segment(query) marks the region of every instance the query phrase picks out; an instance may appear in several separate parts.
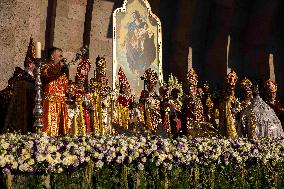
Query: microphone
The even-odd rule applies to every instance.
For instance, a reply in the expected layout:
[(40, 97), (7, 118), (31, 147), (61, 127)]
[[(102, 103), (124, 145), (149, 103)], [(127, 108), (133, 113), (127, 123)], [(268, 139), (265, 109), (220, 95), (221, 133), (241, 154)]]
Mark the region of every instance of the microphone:
[(86, 45), (84, 46), (83, 46), (80, 50), (83, 56), (84, 55), (88, 52), (89, 49), (87, 45)]
[(68, 65), (67, 60), (68, 59), (64, 58), (59, 62), (62, 62), (64, 64), (60, 66), (63, 66), (61, 68), (61, 72), (66, 74), (66, 75), (69, 80), (69, 63)]
[(64, 65), (68, 65), (67, 60), (68, 59), (64, 58), (59, 62)]
[(79, 51), (80, 52), (77, 52), (75, 57), (74, 62), (79, 61), (77, 60), (81, 59), (81, 57), (85, 55), (88, 51), (88, 46), (86, 45), (82, 47), (81, 47)]
[(61, 61), (66, 64), (67, 63), (67, 59), (65, 58), (64, 57)]
[(65, 58), (66, 61), (64, 61), (66, 64), (71, 65), (75, 65), (76, 62), (82, 58), (82, 55), (83, 57), (86, 53), (87, 55), (88, 49), (89, 49), (87, 45), (84, 46), (80, 48), (80, 49), (75, 55), (71, 61), (67, 63), (67, 61)]

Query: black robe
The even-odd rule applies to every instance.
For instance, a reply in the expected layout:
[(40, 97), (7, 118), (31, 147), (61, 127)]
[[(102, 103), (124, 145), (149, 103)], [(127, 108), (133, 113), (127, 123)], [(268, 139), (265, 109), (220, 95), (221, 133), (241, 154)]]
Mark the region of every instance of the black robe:
[(7, 86), (6, 88), (1, 91), (0, 92), (0, 133), (4, 132), (3, 131), (3, 129), (5, 122), (5, 120), (8, 110), (11, 98), (13, 94), (13, 88), (11, 86)]
[(35, 103), (34, 104), (35, 94), (35, 82), (34, 77), (30, 75), (26, 72), (23, 69), (22, 72), (21, 79), (15, 82), (14, 90), (14, 94), (11, 99), (7, 115), (5, 121), (4, 128), (4, 132), (8, 132), (17, 131), (23, 134), (25, 134), (28, 132), (32, 132), (34, 131), (33, 126), (34, 119), (33, 118), (33, 110)]
[(6, 88), (1, 91), (0, 92), (0, 131), (2, 134), (5, 122), (5, 121), (10, 103), (11, 100), (14, 95), (15, 91), (14, 90), (15, 82), (21, 80), (23, 80), (25, 73), (25, 71), (19, 67), (15, 67), (15, 69), (12, 77), (8, 80), (8, 84)]

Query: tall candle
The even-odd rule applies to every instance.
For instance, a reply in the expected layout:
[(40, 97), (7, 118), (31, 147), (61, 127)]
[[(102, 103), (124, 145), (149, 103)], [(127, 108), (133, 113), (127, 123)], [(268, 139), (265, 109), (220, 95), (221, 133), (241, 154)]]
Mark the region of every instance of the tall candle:
[(269, 61), (270, 75), (270, 79), (274, 80), (275, 82), (275, 78), (274, 65), (274, 58), (272, 53), (270, 53), (269, 56)]
[(193, 67), (192, 64), (192, 47), (189, 47), (188, 50), (188, 69), (192, 68)]
[(36, 44), (36, 50), (35, 57), (37, 58), (41, 58), (41, 44), (42, 43), (38, 42)]
[(231, 39), (229, 34), (227, 42), (227, 69), (229, 66), (229, 55), (230, 47), (230, 43)]

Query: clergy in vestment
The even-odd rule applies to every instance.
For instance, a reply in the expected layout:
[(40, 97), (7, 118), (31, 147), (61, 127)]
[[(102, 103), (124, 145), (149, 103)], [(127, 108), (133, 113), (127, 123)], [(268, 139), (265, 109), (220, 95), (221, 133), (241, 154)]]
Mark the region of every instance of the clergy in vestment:
[(35, 80), (34, 76), (33, 71), (35, 67), (35, 45), (33, 40), (31, 37), (26, 57), (24, 63), (24, 70), (18, 67), (16, 67), (15, 71), (16, 73), (14, 85), (13, 95), (12, 95), (4, 125), (4, 132), (11, 131), (15, 131), (19, 132), (23, 134), (34, 131), (33, 126), (34, 119), (33, 118), (33, 113), (35, 93)]
[(63, 135), (68, 134), (69, 130), (68, 125), (68, 114), (66, 102), (66, 91), (68, 87), (69, 81), (67, 76), (68, 74), (68, 67), (63, 61), (63, 52), (61, 48), (52, 47), (48, 52), (48, 58), (47, 63), (43, 66), (42, 70), (43, 92), (43, 127), (42, 131), (46, 133), (51, 136)]

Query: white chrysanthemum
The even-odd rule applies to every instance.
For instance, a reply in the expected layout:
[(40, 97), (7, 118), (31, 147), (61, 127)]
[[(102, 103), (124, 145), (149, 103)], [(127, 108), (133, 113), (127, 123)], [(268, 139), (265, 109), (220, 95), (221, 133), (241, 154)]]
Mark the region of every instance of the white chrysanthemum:
[(72, 159), (73, 161), (72, 165), (75, 167), (78, 167), (80, 163), (81, 162), (77, 159), (72, 158), (74, 159)]
[(138, 163), (138, 169), (140, 170), (144, 170), (144, 165), (140, 163)]
[(86, 157), (85, 160), (87, 162), (89, 162), (91, 160), (90, 157)]
[(34, 165), (35, 162), (34, 159), (30, 159), (28, 162), (29, 167), (30, 166)]
[(5, 158), (6, 159), (6, 163), (11, 164), (14, 160), (15, 162), (15, 157), (12, 155), (6, 155)]
[(12, 165), (12, 169), (17, 169), (18, 165), (18, 162), (17, 161), (13, 161)]
[(57, 173), (62, 173), (63, 171), (63, 169), (61, 167), (57, 169)]
[(164, 150), (165, 152), (169, 152), (169, 147), (167, 146), (165, 146)]
[(148, 158), (144, 157), (140, 159), (142, 160), (141, 161), (144, 163), (148, 160), (146, 159)]
[(132, 155), (134, 159), (138, 158), (139, 156), (139, 152), (138, 151), (134, 151), (134, 153)]
[(53, 153), (57, 151), (57, 150), (56, 146), (52, 145), (50, 147), (49, 145), (47, 150), (49, 153)]
[(37, 161), (39, 162), (43, 162), (45, 159), (45, 157), (41, 154), (40, 154), (36, 156)]
[(33, 147), (33, 142), (31, 141), (27, 141), (26, 146), (29, 150), (30, 149)]
[(23, 172), (25, 172), (29, 170), (30, 166), (26, 163), (19, 165), (19, 170)]
[(158, 160), (160, 161), (164, 161), (166, 157), (165, 154), (160, 153), (158, 156)]
[(104, 164), (100, 159), (97, 163), (96, 161), (95, 167), (96, 165), (96, 168), (102, 168)]
[(6, 159), (4, 158), (0, 158), (0, 167), (4, 167), (6, 164)]
[(71, 156), (68, 156), (64, 157), (62, 161), (63, 165), (67, 165), (67, 166), (71, 164)]
[(153, 145), (152, 148), (153, 151), (157, 150), (157, 145)]
[(159, 160), (157, 160), (155, 164), (157, 167), (161, 165), (162, 162)]
[(169, 165), (168, 163), (167, 170), (172, 170), (172, 164), (170, 163)]
[(48, 154), (48, 156), (47, 154), (45, 158), (46, 160), (49, 164), (54, 164), (54, 160), (50, 154)]
[(133, 149), (135, 147), (131, 144), (129, 144), (128, 147), (129, 149)]
[(133, 161), (132, 157), (129, 156), (128, 159), (129, 162), (127, 163), (131, 163)]
[(2, 144), (1, 142), (1, 147), (6, 150), (8, 149), (9, 145), (10, 144), (4, 141), (3, 142)]

